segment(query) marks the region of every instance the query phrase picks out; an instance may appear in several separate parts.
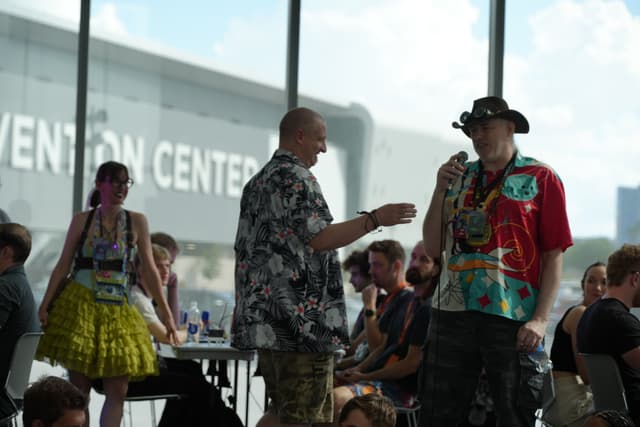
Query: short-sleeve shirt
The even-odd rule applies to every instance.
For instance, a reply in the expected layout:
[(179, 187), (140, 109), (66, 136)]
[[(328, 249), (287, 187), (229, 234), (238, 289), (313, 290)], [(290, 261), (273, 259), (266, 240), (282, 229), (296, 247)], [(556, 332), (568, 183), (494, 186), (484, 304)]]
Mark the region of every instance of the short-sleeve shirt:
[(616, 361), (620, 372), (632, 418), (637, 419), (640, 415), (640, 369), (634, 369), (625, 362), (622, 355), (640, 345), (640, 320), (634, 316), (622, 301), (614, 298), (598, 299), (586, 309), (578, 324), (577, 331), (577, 343), (578, 351), (584, 353), (602, 353), (611, 355)]
[[(529, 321), (535, 311), (539, 286), (541, 257), (542, 253), (557, 249), (564, 250), (573, 244), (569, 227), (563, 186), (559, 178), (550, 167), (532, 158), (523, 157), (517, 152), (512, 169), (504, 178), (501, 185), (496, 185), (488, 193), (482, 206), (473, 198), (476, 182), (481, 175), (483, 180), (479, 188), (491, 188), (489, 184), (500, 177), (502, 171), (480, 173), (479, 161), (468, 163), (464, 176), (457, 180), (446, 195), (444, 208), (447, 227), (445, 258), (443, 264), (448, 267), (441, 273), (439, 299), (434, 298), (434, 303), (442, 310), (455, 311), (472, 310), (520, 321)], [(476, 210), (484, 211), (490, 232), (485, 241), (473, 246), (464, 244), (465, 240), (454, 235), (454, 230), (465, 214)]]
[(161, 322), (153, 305), (152, 299), (143, 293), (141, 289), (137, 286), (132, 286), (130, 292), (131, 302), (141, 314), (144, 320), (147, 325), (154, 323), (159, 323)]
[(336, 250), (314, 251), (308, 243), (333, 221), (332, 217), (317, 180), (308, 167), (289, 151), (279, 149), (265, 166), (245, 185), (241, 201), (240, 214), (234, 249), (236, 254), (235, 277), (236, 304), (232, 329), (232, 344), (240, 349), (255, 348), (297, 352), (331, 352), (348, 344), (348, 327), (339, 259)]
[(384, 311), (378, 321), (378, 325), (380, 332), (386, 336), (385, 348), (379, 353), (377, 357), (367, 368), (368, 372), (377, 370), (383, 368), (391, 356), (397, 352), (400, 345), (400, 340), (404, 325), (405, 320), (413, 315), (409, 311), (411, 303), (414, 299), (415, 294), (413, 290), (405, 286), (395, 295), (391, 294), (387, 296), (387, 299), (393, 297), (392, 301), (383, 301)]
[[(416, 297), (413, 306), (414, 313), (410, 324), (406, 333), (406, 337), (401, 345), (396, 352), (400, 359), (405, 358), (408, 353), (409, 346), (417, 346), (424, 347), (431, 314), (431, 303), (430, 299), (423, 301)], [(398, 381), (401, 387), (404, 391), (414, 393), (417, 391), (418, 377), (418, 371), (416, 371)]]
[[(360, 311), (357, 317), (351, 332), (350, 338), (352, 341), (356, 339), (365, 328), (364, 306)], [(387, 295), (384, 291), (378, 288), (378, 293), (376, 299), (376, 308), (380, 307), (381, 304)]]
[[(33, 293), (27, 280), (23, 265), (12, 266), (0, 275), (0, 344), (0, 383), (5, 384), (11, 359), (17, 340), (22, 334), (40, 330)], [(12, 407), (4, 391), (0, 391), (0, 419), (12, 413)]]

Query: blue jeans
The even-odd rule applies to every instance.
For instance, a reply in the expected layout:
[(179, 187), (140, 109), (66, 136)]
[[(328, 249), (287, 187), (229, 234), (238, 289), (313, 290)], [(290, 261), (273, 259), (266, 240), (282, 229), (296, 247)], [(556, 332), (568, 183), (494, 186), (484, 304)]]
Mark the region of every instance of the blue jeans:
[(455, 426), (466, 419), (482, 367), (485, 369), (494, 403), (498, 427), (533, 427), (535, 423), (535, 412), (541, 403), (541, 389), (544, 375), (527, 353), (519, 353), (516, 349), (517, 330), (525, 323), (474, 311), (454, 312), (433, 309), (429, 327), (426, 349), (423, 362), (424, 380), (420, 396), (421, 406), (419, 426), (424, 427)]

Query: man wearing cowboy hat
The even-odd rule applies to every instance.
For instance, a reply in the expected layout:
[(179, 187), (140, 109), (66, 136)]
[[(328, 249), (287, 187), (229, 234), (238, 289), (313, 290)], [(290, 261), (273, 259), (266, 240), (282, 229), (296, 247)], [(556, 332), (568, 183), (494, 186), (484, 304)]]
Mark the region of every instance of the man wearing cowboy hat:
[(475, 100), (471, 112), (464, 112), (453, 127), (462, 130), (471, 140), (479, 160), (465, 163), (466, 153), (454, 155), (438, 169), (435, 189), (423, 225), (424, 239), (428, 256), (440, 258), (443, 266), (439, 287), (433, 298), (433, 312), (425, 361), (426, 381), (422, 398), (421, 426), (456, 426), (467, 413), (482, 367), (486, 371), (495, 407), (498, 426), (534, 426), (536, 409), (541, 405), (542, 364), (548, 359), (542, 349), (547, 323), (560, 281), (563, 251), (572, 244), (566, 211), (564, 191), (561, 181), (550, 167), (520, 154), (513, 140), (514, 133), (529, 133), (529, 122), (520, 112), (510, 109), (503, 99), (493, 96)]

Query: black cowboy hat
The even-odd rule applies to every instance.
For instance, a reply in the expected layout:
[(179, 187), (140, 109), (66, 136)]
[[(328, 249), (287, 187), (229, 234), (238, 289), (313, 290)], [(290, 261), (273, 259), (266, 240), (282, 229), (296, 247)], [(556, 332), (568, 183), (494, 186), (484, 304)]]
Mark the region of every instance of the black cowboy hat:
[(515, 124), (515, 133), (529, 133), (529, 124), (526, 118), (518, 111), (509, 109), (507, 102), (502, 98), (494, 96), (490, 96), (474, 100), (471, 112), (466, 111), (461, 114), (460, 119), (461, 123), (453, 122), (452, 126), (457, 129), (461, 129), (466, 135), (470, 137), (468, 128), (471, 123), (492, 118), (500, 118), (511, 121)]

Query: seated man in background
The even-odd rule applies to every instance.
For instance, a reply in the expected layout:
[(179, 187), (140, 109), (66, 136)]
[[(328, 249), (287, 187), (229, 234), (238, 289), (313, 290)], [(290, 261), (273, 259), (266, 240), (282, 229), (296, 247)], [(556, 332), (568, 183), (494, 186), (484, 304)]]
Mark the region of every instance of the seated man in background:
[(75, 386), (62, 378), (51, 376), (42, 378), (30, 386), (26, 391), (24, 395), (23, 411), (22, 418), (24, 427), (82, 427), (85, 423), (88, 404), (88, 397)]
[[(342, 368), (350, 366), (363, 360), (368, 354), (368, 347), (366, 339), (365, 322), (365, 307), (363, 302), (363, 307), (359, 313), (353, 326), (350, 336), (350, 345), (346, 352), (345, 357), (338, 363), (337, 367)], [(352, 252), (342, 264), (343, 269), (350, 273), (350, 282), (353, 286), (356, 293), (360, 293), (373, 282), (369, 272), (368, 250), (360, 251), (357, 250)], [(376, 309), (380, 306), (387, 293), (376, 286), (377, 295), (376, 304)]]
[(350, 399), (344, 406), (338, 418), (339, 427), (395, 427), (396, 423), (396, 413), (393, 404), (388, 398), (374, 394), (359, 396)]
[[(370, 360), (375, 360), (385, 347), (397, 343), (407, 307), (413, 298), (413, 294), (404, 279), (404, 269), (405, 254), (404, 249), (397, 240), (389, 240), (374, 241), (368, 246), (369, 270), (373, 282), (365, 287), (362, 292), (362, 297), (364, 305), (364, 328), (365, 338), (362, 342), (367, 344), (367, 351), (359, 355), (363, 358), (349, 357), (344, 359), (337, 366), (340, 370), (362, 363), (364, 357), (368, 357), (377, 350), (376, 356)], [(381, 303), (377, 305), (378, 288), (387, 294)], [(342, 379), (336, 375), (337, 386), (342, 384)], [(385, 363), (381, 358), (378, 363)]]
[(0, 393), (0, 421), (16, 412), (15, 404), (6, 393), (4, 389), (14, 349), (17, 341), (22, 334), (40, 330), (33, 294), (25, 274), (24, 263), (31, 252), (31, 236), (28, 230), (21, 225), (14, 223), (2, 223), (0, 227), (0, 365), (0, 384), (4, 385)]
[[(350, 278), (349, 282), (353, 285), (354, 291), (360, 294), (365, 287), (372, 283), (372, 280), (369, 271), (368, 250), (362, 251), (356, 251), (358, 250), (352, 252), (342, 264), (342, 268), (350, 273)], [(363, 307), (354, 323), (350, 336), (352, 343), (358, 338), (364, 330), (364, 307)]]
[(384, 362), (380, 364), (374, 361), (370, 368), (367, 364), (371, 361), (369, 357), (361, 364), (355, 368), (347, 369), (340, 378), (353, 383), (334, 389), (334, 399), (337, 412), (351, 397), (375, 393), (383, 395), (391, 399), (396, 406), (412, 407), (416, 400), (418, 377), (418, 369), (423, 356), (422, 352), (429, 323), (431, 306), (430, 298), (433, 293), (439, 272), (439, 267), (432, 258), (427, 255), (422, 240), (414, 247), (406, 274), (407, 281), (414, 286), (415, 297), (405, 311), (399, 339), (397, 343), (386, 346), (382, 352), (375, 351), (370, 357), (383, 357)]
[(640, 425), (640, 320), (630, 313), (630, 307), (640, 306), (640, 245), (626, 244), (609, 256), (606, 269), (607, 287), (603, 297), (587, 307), (577, 326), (577, 345), (579, 353), (610, 354), (616, 361), (624, 386), (630, 414), (636, 425)]

